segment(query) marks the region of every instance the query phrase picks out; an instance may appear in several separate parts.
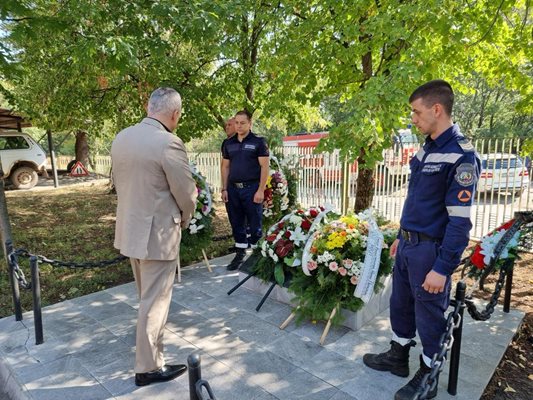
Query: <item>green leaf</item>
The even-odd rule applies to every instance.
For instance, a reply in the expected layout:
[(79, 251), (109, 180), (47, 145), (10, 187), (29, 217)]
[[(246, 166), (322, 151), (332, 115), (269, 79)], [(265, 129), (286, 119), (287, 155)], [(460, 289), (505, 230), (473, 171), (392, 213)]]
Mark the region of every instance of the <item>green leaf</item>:
[(285, 275), (283, 270), (283, 266), (281, 264), (277, 264), (275, 267), (274, 272), (275, 279), (277, 283), (282, 287), (285, 281)]

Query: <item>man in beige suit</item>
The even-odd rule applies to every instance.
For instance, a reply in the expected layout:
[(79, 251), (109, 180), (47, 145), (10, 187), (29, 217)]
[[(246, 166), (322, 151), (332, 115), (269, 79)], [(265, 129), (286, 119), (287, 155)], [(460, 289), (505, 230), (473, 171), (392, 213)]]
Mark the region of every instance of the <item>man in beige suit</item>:
[(159, 88), (152, 93), (148, 105), (148, 116), (139, 123), (120, 132), (113, 142), (111, 151), (114, 181), (118, 197), (117, 216), (114, 246), (124, 255), (129, 257), (137, 286), (140, 302), (138, 313), (136, 340), (135, 383), (139, 386), (173, 379), (187, 371), (185, 365), (165, 365), (163, 355), (163, 333), (169, 309), (181, 237), (181, 229), (187, 226), (195, 209), (197, 190), (189, 168), (188, 159), (183, 142), (173, 134), (181, 115), (181, 96), (172, 88)]

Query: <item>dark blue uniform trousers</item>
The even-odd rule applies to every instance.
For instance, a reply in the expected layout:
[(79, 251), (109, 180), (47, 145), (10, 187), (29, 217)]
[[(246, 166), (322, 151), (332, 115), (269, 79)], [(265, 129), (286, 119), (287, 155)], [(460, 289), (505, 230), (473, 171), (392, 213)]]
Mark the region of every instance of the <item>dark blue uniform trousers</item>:
[[(253, 198), (259, 187), (259, 182), (243, 188), (237, 188), (230, 183), (228, 186), (228, 196), (227, 211), (232, 230), (233, 235), (237, 248), (246, 248), (248, 243), (255, 245), (262, 236), (262, 204), (254, 203)], [(247, 239), (247, 223), (249, 228), (250, 237)]]
[(432, 294), (423, 289), (422, 285), (428, 272), (430, 272), (435, 261), (440, 244), (432, 241), (410, 242), (401, 237), (397, 250), (393, 274), (393, 288), (390, 303), (390, 315), (392, 330), (398, 337), (408, 339), (414, 338), (417, 330), (422, 343), (424, 354), (431, 359), (434, 353), (440, 350), (439, 344), (441, 336), (446, 330), (446, 319), (444, 315), (450, 303), (451, 278), (447, 277), (444, 293)]

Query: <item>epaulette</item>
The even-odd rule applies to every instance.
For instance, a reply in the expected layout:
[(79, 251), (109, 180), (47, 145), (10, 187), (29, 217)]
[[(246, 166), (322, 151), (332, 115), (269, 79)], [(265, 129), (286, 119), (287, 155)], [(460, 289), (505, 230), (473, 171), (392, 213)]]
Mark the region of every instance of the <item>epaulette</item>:
[(473, 145), (470, 140), (466, 138), (463, 138), (457, 141), (457, 142), (460, 147), (466, 152), (474, 152), (475, 150), (474, 146)]

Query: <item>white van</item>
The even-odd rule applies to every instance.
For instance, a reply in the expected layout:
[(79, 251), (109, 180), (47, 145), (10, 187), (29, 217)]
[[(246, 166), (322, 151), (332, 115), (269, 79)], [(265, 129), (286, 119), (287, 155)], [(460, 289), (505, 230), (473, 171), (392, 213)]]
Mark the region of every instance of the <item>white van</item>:
[(0, 130), (0, 157), (3, 174), (2, 179), (9, 179), (15, 188), (20, 189), (30, 189), (36, 185), (38, 181), (38, 174), (42, 174), (46, 175), (46, 153), (29, 135), (16, 131)]

